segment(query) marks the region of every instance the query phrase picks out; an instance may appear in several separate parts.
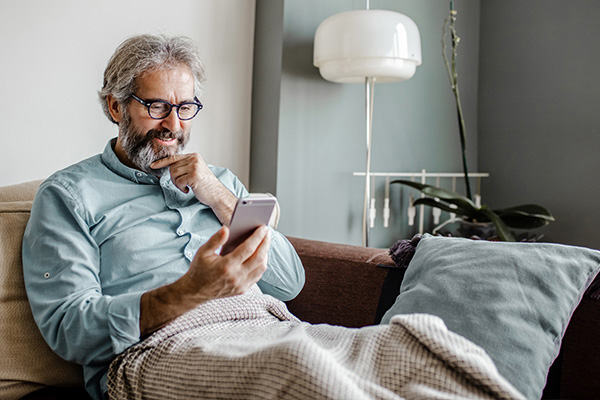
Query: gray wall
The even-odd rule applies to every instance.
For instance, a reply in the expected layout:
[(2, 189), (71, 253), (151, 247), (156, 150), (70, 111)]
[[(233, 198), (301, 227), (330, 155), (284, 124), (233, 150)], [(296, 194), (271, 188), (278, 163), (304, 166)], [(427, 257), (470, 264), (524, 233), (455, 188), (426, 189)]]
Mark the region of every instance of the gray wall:
[[(600, 58), (600, 3), (596, 0), (559, 1), (555, 0), (514, 0), (492, 1), (463, 0), (454, 2), (458, 13), (457, 29), (461, 40), (458, 63), (461, 92), (467, 125), (469, 167), (471, 171), (489, 172), (492, 176), (483, 182), (483, 201), (495, 208), (525, 203), (539, 203), (551, 209), (558, 221), (542, 231), (546, 240), (600, 248), (600, 244), (594, 224), (600, 213), (595, 206), (600, 194), (596, 172), (600, 170), (600, 162), (595, 153), (600, 146), (600, 80), (596, 77)], [(269, 88), (269, 95), (253, 102), (253, 118), (263, 118), (262, 131), (252, 131), (253, 139), (278, 148), (258, 160), (253, 156), (253, 171), (263, 164), (270, 174), (256, 173), (263, 177), (262, 187), (272, 188), (280, 199), (283, 213), (280, 228), (285, 234), (342, 243), (360, 244), (364, 181), (351, 173), (365, 169), (364, 85), (326, 83), (312, 65), (312, 43), (316, 27), (328, 16), (347, 10), (364, 8), (364, 2), (356, 0), (257, 0), (257, 26), (262, 2), (273, 13), (273, 6), (278, 4), (279, 21), (271, 15), (272, 30), (262, 30), (282, 36), (281, 48), (271, 48), (270, 55), (282, 68), (255, 80), (254, 90)], [(423, 63), (412, 80), (406, 82), (376, 85), (372, 171), (461, 171), (460, 152), (454, 104), (441, 55), (441, 29), (450, 2), (439, 0), (371, 0), (371, 7), (398, 11), (411, 17), (420, 28), (423, 48)], [(390, 229), (382, 228), (381, 212), (383, 188), (381, 180), (376, 182), (379, 212), (376, 229), (372, 233), (372, 246), (387, 247), (399, 238), (410, 237), (416, 229), (407, 227), (405, 215), (400, 215), (400, 205), (406, 203), (406, 193), (401, 194), (398, 187), (392, 187), (392, 220)], [(256, 42), (268, 39), (257, 33)]]
[(275, 194), (277, 190), (277, 173), (280, 93), (283, 38), (283, 0), (260, 0), (256, 3), (253, 75), (251, 138), (250, 157), (250, 173), (251, 191), (256, 192), (265, 192)]
[[(255, 71), (254, 89), (272, 93), (261, 100), (254, 98), (253, 117), (261, 120), (261, 130), (253, 129), (252, 135), (256, 145), (272, 146), (277, 140), (277, 151), (268, 157), (263, 153), (260, 158), (252, 156), (251, 189), (255, 191), (274, 188), (282, 206), (281, 231), (289, 235), (342, 243), (361, 244), (361, 238), (364, 179), (351, 175), (356, 171), (364, 171), (366, 159), (364, 85), (330, 83), (321, 78), (317, 69), (311, 65), (315, 29), (327, 17), (340, 12), (364, 7), (364, 2), (348, 0), (286, 0), (284, 4), (283, 43), (281, 76)], [(372, 171), (419, 171), (423, 168), (433, 171), (461, 171), (460, 150), (454, 104), (441, 54), (441, 35), (443, 22), (448, 12), (449, 3), (437, 0), (401, 1), (374, 1), (370, 7), (402, 12), (412, 18), (420, 28), (423, 51), (423, 64), (412, 79), (405, 82), (376, 85), (373, 136)], [(455, 1), (460, 17), (457, 27), (462, 38), (459, 69), (468, 129), (472, 132), (468, 139), (470, 169), (476, 171), (477, 125), (477, 88), (479, 9), (479, 1)], [(379, 212), (376, 227), (371, 234), (372, 246), (387, 247), (399, 238), (412, 235), (416, 229), (407, 227), (405, 217), (400, 214), (400, 203), (405, 200), (396, 184), (392, 186), (393, 207), (390, 229), (382, 228), (383, 179), (376, 182)], [(277, 21), (271, 18), (278, 1), (259, 1), (257, 5), (257, 41), (272, 40), (277, 31)], [(258, 25), (268, 20), (275, 28), (261, 37)], [(274, 46), (269, 53), (262, 52), (260, 56), (277, 59), (277, 50)], [(277, 133), (264, 119), (278, 121)], [(272, 112), (273, 102), (279, 102), (279, 114)], [(276, 174), (270, 169), (274, 159), (277, 163)]]
[(600, 159), (597, 154), (600, 147), (600, 80), (598, 76), (600, 58), (600, 2), (593, 0), (562, 1), (554, 0), (501, 0), (481, 2), (479, 114), (479, 165), (493, 174), (484, 187), (484, 193), (496, 206), (532, 202), (540, 203), (551, 209), (558, 221), (546, 228), (546, 239), (557, 242), (600, 248), (600, 239), (596, 225), (600, 218), (598, 204), (600, 197)]

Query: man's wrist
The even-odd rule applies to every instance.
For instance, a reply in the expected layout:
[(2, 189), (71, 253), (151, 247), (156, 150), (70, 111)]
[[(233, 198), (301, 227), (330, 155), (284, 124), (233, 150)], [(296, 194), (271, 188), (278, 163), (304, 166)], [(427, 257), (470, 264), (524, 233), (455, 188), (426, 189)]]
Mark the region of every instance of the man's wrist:
[(143, 294), (140, 300), (140, 334), (142, 338), (149, 335), (163, 327), (184, 313), (194, 308), (197, 304), (189, 300), (186, 294), (185, 288), (181, 286), (181, 279), (171, 284), (151, 290)]
[(237, 202), (237, 197), (231, 192), (227, 188), (223, 187), (224, 191), (218, 202), (212, 208), (222, 225), (229, 225)]

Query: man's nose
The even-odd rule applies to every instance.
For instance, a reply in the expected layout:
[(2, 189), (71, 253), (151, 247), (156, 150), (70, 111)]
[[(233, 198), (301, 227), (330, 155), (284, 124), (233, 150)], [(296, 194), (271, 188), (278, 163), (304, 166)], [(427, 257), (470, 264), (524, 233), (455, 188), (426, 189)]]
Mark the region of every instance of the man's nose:
[(168, 129), (172, 132), (176, 132), (180, 130), (181, 128), (181, 123), (180, 119), (179, 119), (175, 108), (173, 108), (168, 116), (162, 120), (161, 121), (161, 126), (164, 128)]

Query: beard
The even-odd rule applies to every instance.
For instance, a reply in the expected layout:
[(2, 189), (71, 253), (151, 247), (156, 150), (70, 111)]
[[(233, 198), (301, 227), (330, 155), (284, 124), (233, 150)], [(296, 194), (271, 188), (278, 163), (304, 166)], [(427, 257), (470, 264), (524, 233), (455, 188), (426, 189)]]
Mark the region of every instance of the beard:
[[(190, 135), (190, 131), (181, 130), (173, 132), (167, 129), (155, 130), (150, 130), (145, 133), (133, 124), (130, 115), (125, 111), (120, 126), (120, 134), (121, 144), (124, 151), (130, 162), (137, 168), (147, 173), (160, 177), (168, 170), (168, 167), (157, 169), (150, 168), (150, 164), (160, 159), (181, 153), (189, 141)], [(164, 140), (175, 139), (175, 144), (168, 146), (162, 146), (154, 142), (154, 138)]]

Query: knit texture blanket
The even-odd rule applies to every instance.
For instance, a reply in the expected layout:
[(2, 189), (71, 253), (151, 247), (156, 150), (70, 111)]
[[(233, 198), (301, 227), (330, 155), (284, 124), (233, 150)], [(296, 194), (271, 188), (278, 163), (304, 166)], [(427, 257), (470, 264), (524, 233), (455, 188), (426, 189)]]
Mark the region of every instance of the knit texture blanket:
[(122, 354), (111, 364), (108, 377), (110, 399), (302, 399), (389, 399), (444, 398), (519, 399), (524, 397), (498, 374), (493, 363), (484, 350), (462, 337), (447, 330), (442, 320), (435, 316), (420, 314), (395, 316), (389, 325), (371, 326), (358, 329), (301, 322), (288, 311), (284, 303), (262, 293), (256, 286), (244, 295), (210, 301), (185, 314)]

